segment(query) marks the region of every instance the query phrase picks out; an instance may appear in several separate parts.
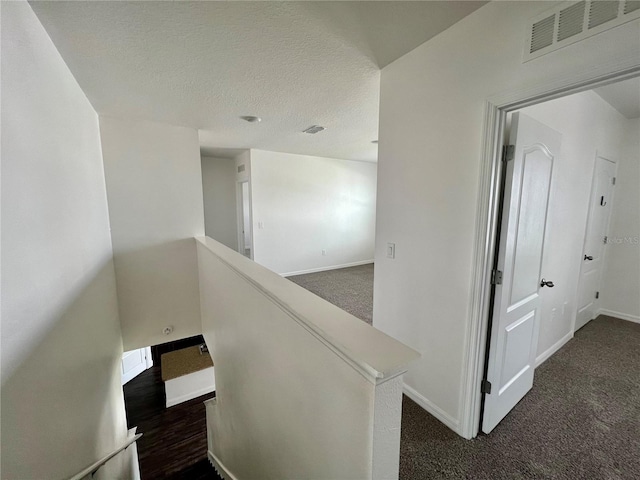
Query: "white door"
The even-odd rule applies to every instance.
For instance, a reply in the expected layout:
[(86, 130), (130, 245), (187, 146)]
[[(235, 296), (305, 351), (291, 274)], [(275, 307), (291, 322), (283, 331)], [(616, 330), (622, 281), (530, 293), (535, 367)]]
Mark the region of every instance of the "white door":
[(615, 163), (598, 155), (595, 164), (587, 225), (583, 250), (578, 292), (578, 307), (575, 327), (576, 331), (594, 318), (597, 312), (599, 304), (600, 278), (602, 274), (605, 249), (605, 239), (608, 229), (615, 182), (616, 167)]
[(494, 292), (494, 302), (490, 335), (487, 380), (491, 386), (490, 393), (485, 390), (482, 431), (489, 433), (523, 397), (532, 387), (533, 381), (539, 324), (540, 289), (552, 287), (551, 279), (543, 279), (542, 264), (547, 213), (553, 164), (559, 153), (562, 137), (560, 133), (523, 114), (515, 113), (512, 117), (510, 144), (514, 145), (513, 158), (506, 163), (504, 197), (497, 264), (497, 270), (502, 273), (502, 281), (497, 280)]
[(145, 370), (151, 367), (153, 363), (150, 346), (145, 348), (124, 352), (122, 358), (122, 386)]

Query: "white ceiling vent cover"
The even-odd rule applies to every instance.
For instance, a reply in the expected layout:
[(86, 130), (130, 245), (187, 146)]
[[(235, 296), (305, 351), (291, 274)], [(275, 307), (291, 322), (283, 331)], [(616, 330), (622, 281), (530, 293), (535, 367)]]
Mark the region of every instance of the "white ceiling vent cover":
[(576, 4), (564, 9), (559, 12), (558, 32), (557, 39), (559, 42), (583, 32), (584, 17), (586, 8), (586, 0), (576, 3)]
[(640, 0), (584, 0), (565, 2), (531, 19), (526, 34), (526, 44), (523, 61), (527, 62), (563, 47), (636, 19), (640, 18)]
[(640, 9), (640, 1), (634, 0), (629, 0), (625, 1), (624, 11), (623, 12), (625, 15)]
[(552, 15), (533, 24), (531, 34), (531, 45), (529, 51), (533, 53), (551, 45), (554, 40), (554, 33), (555, 15)]
[(588, 28), (591, 29), (617, 18), (619, 9), (619, 2), (607, 0), (593, 0), (590, 4), (589, 15)]

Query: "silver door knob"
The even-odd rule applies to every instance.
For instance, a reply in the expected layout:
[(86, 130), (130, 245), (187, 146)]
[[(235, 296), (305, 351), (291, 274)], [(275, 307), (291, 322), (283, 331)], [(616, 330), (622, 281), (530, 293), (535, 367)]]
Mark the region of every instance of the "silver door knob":
[(543, 287), (548, 286), (546, 287), (552, 288), (554, 287), (554, 283), (551, 281), (547, 281), (543, 278), (541, 281), (540, 286)]
[(585, 255), (584, 254), (584, 259), (585, 261), (589, 260), (587, 261), (591, 261), (593, 260), (593, 256)]

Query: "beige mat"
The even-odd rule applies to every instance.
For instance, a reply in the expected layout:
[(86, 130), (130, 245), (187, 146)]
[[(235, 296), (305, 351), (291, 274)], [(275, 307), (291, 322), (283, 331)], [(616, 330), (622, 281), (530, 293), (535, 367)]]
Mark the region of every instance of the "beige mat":
[(165, 381), (169, 380), (208, 368), (213, 366), (213, 362), (208, 352), (201, 354), (198, 346), (194, 346), (162, 354), (161, 359), (161, 366), (162, 380)]

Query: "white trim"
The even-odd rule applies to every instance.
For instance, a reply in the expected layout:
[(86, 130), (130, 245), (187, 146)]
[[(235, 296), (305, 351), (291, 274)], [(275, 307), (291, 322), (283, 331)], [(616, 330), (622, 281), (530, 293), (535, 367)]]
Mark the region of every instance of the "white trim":
[(404, 383), (403, 386), (403, 393), (429, 413), (445, 425), (454, 431), (459, 434), (459, 421), (455, 419), (443, 410), (411, 387)]
[(574, 334), (573, 329), (564, 336), (557, 342), (536, 358), (535, 367), (537, 368), (555, 353), (563, 347), (567, 342), (573, 338)]
[(151, 348), (152, 347), (148, 346), (146, 347), (145, 348), (145, 353), (146, 369), (152, 368), (153, 364), (153, 357), (152, 353)]
[(490, 273), (493, 263), (496, 241), (495, 235), (496, 203), (499, 195), (500, 157), (505, 116), (508, 112), (610, 83), (636, 77), (640, 72), (640, 64), (637, 59), (613, 58), (611, 62), (561, 78), (555, 81), (525, 89), (508, 91), (488, 99), (485, 105), (485, 116), (483, 124), (483, 140), (477, 205), (470, 303), (468, 309), (470, 316), (466, 328), (463, 364), (466, 368), (462, 376), (460, 407), (460, 435), (468, 439), (477, 436), (479, 429), (481, 397), (480, 386), (484, 370), (484, 362), (489, 314), (488, 310), (490, 291)]
[(459, 434), (469, 440), (478, 434), (481, 405), (481, 384), (484, 373), (485, 352), (488, 324), (488, 313), (490, 302), (490, 282), (496, 242), (497, 213), (499, 208), (499, 192), (502, 170), (499, 162), (492, 161), (502, 149), (506, 113), (502, 112), (488, 100), (485, 105), (485, 112), (481, 167), (475, 229), (476, 233), (470, 303), (469, 308), (471, 318), (467, 326), (463, 363), (465, 367), (461, 381), (461, 393), (459, 409), (461, 413)]
[(615, 311), (601, 308), (596, 312), (595, 319), (600, 315), (605, 315), (628, 321), (636, 323), (640, 323), (640, 316), (633, 315)]
[(304, 270), (285, 273), (280, 273), (281, 276), (286, 277), (304, 274), (320, 272), (333, 270), (351, 267), (374, 263), (373, 259), (366, 260), (337, 265), (330, 266)]
[(207, 387), (194, 391), (188, 393), (177, 397), (167, 398), (166, 403), (166, 409), (176, 405), (198, 397), (216, 391), (215, 386), (212, 387)]
[[(239, 253), (244, 256), (247, 249), (251, 252), (249, 258), (254, 259), (254, 234), (253, 221), (252, 188), (251, 179), (249, 175), (245, 180), (236, 180), (236, 185), (237, 237), (238, 244), (235, 250)], [(244, 238), (244, 198), (242, 188), (244, 183), (247, 183), (248, 189), (248, 194), (249, 222), (250, 228), (249, 243), (248, 247), (245, 243)]]
[(237, 479), (212, 452), (209, 450), (207, 451), (209, 460), (212, 464), (218, 473), (223, 479), (228, 480), (237, 480)]
[(165, 380), (166, 402), (166, 407), (168, 408), (175, 405), (215, 391), (215, 368), (212, 366), (171, 379)]

